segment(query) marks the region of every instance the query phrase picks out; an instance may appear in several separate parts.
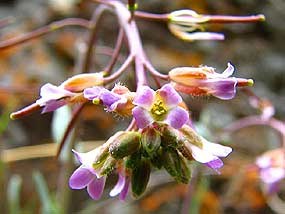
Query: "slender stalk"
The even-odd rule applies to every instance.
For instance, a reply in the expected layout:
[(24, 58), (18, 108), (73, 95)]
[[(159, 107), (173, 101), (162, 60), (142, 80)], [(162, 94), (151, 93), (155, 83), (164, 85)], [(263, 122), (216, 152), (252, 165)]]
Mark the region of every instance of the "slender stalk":
[(117, 61), (120, 51), (120, 49), (121, 49), (124, 36), (124, 32), (122, 28), (121, 27), (117, 38), (116, 44), (111, 58), (111, 59), (109, 63), (104, 70), (107, 74), (111, 72), (114, 66)]
[(104, 78), (104, 84), (108, 84), (116, 80), (129, 66), (133, 61), (134, 57), (131, 55), (128, 56), (128, 57), (119, 69), (113, 74), (109, 76)]
[(257, 15), (247, 16), (232, 16), (214, 15), (204, 15), (204, 17), (208, 17), (209, 19), (208, 23), (247, 23), (252, 22), (263, 21), (265, 20), (265, 16), (261, 14)]
[(56, 21), (51, 23), (51, 24), (44, 26), (33, 31), (4, 41), (0, 42), (0, 49), (6, 49), (13, 46), (18, 45), (30, 40), (38, 38), (44, 35), (67, 26), (78, 26), (86, 28), (89, 28), (89, 21), (84, 19), (78, 18), (68, 18), (60, 21)]
[(83, 60), (83, 65), (81, 73), (84, 73), (89, 72), (90, 68), (92, 64), (92, 60), (94, 49), (94, 45), (97, 39), (98, 28), (98, 24), (101, 18), (103, 13), (107, 10), (107, 7), (104, 5), (100, 5), (100, 6), (96, 8), (92, 16), (92, 18), (90, 22), (90, 29), (91, 29), (88, 37), (87, 46), (86, 44), (87, 49), (86, 52), (85, 57)]
[(162, 74), (153, 67), (153, 66), (149, 61), (145, 61), (145, 63), (144, 63), (149, 72), (154, 76), (161, 79), (169, 81), (167, 80), (169, 80), (169, 76), (167, 75)]
[(168, 14), (156, 14), (140, 11), (135, 11), (134, 16), (141, 19), (144, 19), (152, 21), (164, 22), (168, 22), (169, 20), (168, 16), (170, 15)]
[(78, 108), (74, 110), (72, 117), (68, 125), (60, 142), (57, 150), (56, 157), (57, 158), (59, 157), (61, 153), (66, 141), (72, 130), (73, 129), (76, 122), (84, 107), (85, 107), (85, 102), (84, 104), (80, 104), (80, 106), (76, 107)]

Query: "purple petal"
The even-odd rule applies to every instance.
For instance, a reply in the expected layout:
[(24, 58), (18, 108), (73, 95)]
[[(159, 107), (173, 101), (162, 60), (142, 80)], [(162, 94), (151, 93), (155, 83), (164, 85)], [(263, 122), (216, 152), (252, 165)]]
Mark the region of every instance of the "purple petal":
[(125, 179), (125, 183), (123, 188), (119, 196), (119, 198), (122, 202), (123, 201), (125, 200), (128, 193), (129, 188), (130, 184), (130, 180), (129, 177), (126, 177)]
[(90, 151), (86, 153), (81, 153), (74, 150), (72, 150), (72, 151), (80, 163), (87, 169), (92, 173), (97, 176), (99, 174), (94, 170), (93, 165), (94, 161), (100, 151), (100, 147), (97, 147), (97, 148)]
[(82, 167), (80, 167), (74, 171), (69, 180), (69, 186), (73, 189), (81, 189), (85, 188), (88, 184), (89, 183), (90, 183), (92, 179), (96, 178), (89, 170), (81, 166)]
[(206, 84), (207, 84), (208, 92), (214, 96), (221, 99), (226, 100), (234, 98), (236, 91), (237, 80), (234, 78), (229, 78), (227, 79), (221, 79), (205, 80)]
[(67, 100), (65, 99), (61, 99), (59, 100), (51, 100), (47, 102), (46, 103), (42, 111), (42, 113), (46, 113), (49, 112), (54, 111), (59, 108), (67, 104)]
[(207, 163), (205, 163), (205, 165), (211, 168), (216, 170), (217, 169), (221, 168), (223, 165), (223, 163), (221, 159), (218, 158), (214, 160)]
[(161, 96), (165, 103), (169, 108), (171, 108), (178, 105), (182, 100), (181, 96), (178, 94), (171, 84), (165, 84), (158, 92), (160, 96)]
[(123, 175), (119, 173), (118, 177), (118, 181), (116, 185), (114, 187), (110, 192), (109, 194), (112, 198), (113, 197), (119, 194), (123, 190), (125, 183), (125, 176), (123, 176)]
[(177, 129), (181, 128), (189, 119), (189, 115), (187, 111), (184, 109), (178, 106), (170, 110), (165, 121), (168, 124), (174, 128)]
[(135, 107), (132, 111), (134, 119), (135, 118), (137, 126), (139, 127), (137, 128), (141, 128), (141, 129), (146, 127), (154, 122), (154, 120), (151, 116), (148, 111), (142, 108), (137, 106), (138, 107)]
[(137, 94), (133, 102), (134, 104), (144, 108), (148, 110), (150, 109), (154, 101), (155, 97), (155, 93), (150, 87), (146, 86), (142, 86), (142, 87), (138, 89)]
[(228, 67), (226, 69), (221, 75), (223, 78), (227, 78), (231, 76), (234, 72), (234, 66), (230, 63), (227, 64)]
[(45, 105), (45, 103), (51, 100), (56, 100), (60, 99), (64, 97), (72, 96), (75, 94), (73, 93), (68, 91), (60, 87), (53, 85), (49, 83), (47, 83), (41, 87), (40, 93), (41, 99), (37, 100), (36, 102), (41, 106)]
[(99, 200), (102, 195), (104, 189), (106, 178), (106, 176), (104, 176), (98, 179), (95, 179), (91, 182), (88, 184), (87, 189), (88, 193), (93, 200)]
[(85, 98), (89, 100), (94, 100), (92, 99), (98, 98), (99, 95), (102, 89), (102, 87), (95, 86), (95, 87), (90, 88), (86, 88), (83, 93)]
[(120, 96), (112, 92), (105, 89), (106, 90), (102, 90), (100, 94), (100, 101), (101, 99), (103, 103), (106, 107), (110, 108), (113, 104), (121, 99)]

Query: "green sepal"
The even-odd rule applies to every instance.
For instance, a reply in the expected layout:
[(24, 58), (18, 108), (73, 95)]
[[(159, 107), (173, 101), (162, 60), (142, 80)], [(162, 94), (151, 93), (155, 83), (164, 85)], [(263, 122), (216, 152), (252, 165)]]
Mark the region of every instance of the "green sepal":
[(133, 196), (137, 198), (138, 197), (142, 194), (143, 194), (146, 188), (149, 181), (151, 169), (151, 166), (149, 161), (145, 159), (143, 159), (137, 167), (133, 169), (131, 179), (131, 184)]
[(139, 150), (140, 146), (140, 137), (141, 137), (140, 133), (136, 132), (125, 132), (123, 135), (119, 136), (117, 140), (110, 145), (109, 151), (112, 157), (113, 157), (116, 159), (121, 159), (134, 153)]

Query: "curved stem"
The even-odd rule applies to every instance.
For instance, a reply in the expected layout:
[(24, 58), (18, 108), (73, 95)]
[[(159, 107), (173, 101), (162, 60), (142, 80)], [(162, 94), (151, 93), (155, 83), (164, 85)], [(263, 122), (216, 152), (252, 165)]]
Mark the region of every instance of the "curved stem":
[(91, 63), (93, 55), (94, 47), (94, 43), (96, 42), (98, 30), (98, 23), (104, 11), (108, 9), (105, 5), (101, 5), (97, 8), (96, 8), (92, 16), (92, 18), (90, 22), (90, 31), (89, 36), (86, 47), (87, 47), (85, 57), (83, 60), (83, 65), (81, 73), (85, 73), (90, 71), (89, 70), (91, 66), (92, 63)]
[(47, 25), (28, 33), (0, 42), (0, 49), (5, 49), (16, 45), (21, 44), (27, 41), (37, 38), (54, 31), (67, 26), (78, 26), (86, 28), (89, 28), (89, 21), (84, 19), (78, 18), (68, 18), (60, 21), (56, 21), (51, 23), (52, 24)]
[(57, 150), (56, 157), (57, 158), (59, 157), (64, 146), (66, 141), (72, 130), (78, 118), (82, 111), (85, 106), (86, 103), (82, 103), (84, 104), (80, 104), (74, 111), (71, 119), (68, 125), (60, 142)]
[(260, 116), (250, 116), (236, 121), (228, 126), (224, 131), (229, 132), (233, 132), (249, 126), (260, 125), (262, 125), (269, 126), (278, 131), (281, 135), (284, 148), (285, 148), (285, 123), (273, 118), (271, 118), (267, 120), (262, 119)]
[(109, 76), (104, 78), (104, 84), (108, 84), (116, 80), (128, 67), (133, 61), (134, 57), (131, 55), (128, 56), (128, 57), (118, 70), (113, 74)]
[(118, 58), (120, 52), (120, 48), (121, 49), (124, 36), (124, 32), (122, 28), (120, 28), (119, 35), (118, 35), (115, 47), (110, 61), (109, 63), (104, 70), (107, 74), (111, 72)]
[(161, 79), (169, 81), (167, 80), (169, 80), (169, 76), (164, 74), (162, 74), (154, 68), (152, 64), (151, 64), (147, 59), (144, 63), (149, 72), (154, 76)]

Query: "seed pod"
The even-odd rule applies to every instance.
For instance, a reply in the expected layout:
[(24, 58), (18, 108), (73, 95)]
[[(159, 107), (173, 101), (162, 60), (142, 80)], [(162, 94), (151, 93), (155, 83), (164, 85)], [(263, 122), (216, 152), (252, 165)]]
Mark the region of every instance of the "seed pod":
[(145, 190), (147, 186), (149, 180), (151, 168), (150, 162), (144, 159), (140, 163), (135, 169), (133, 169), (131, 180), (131, 184), (132, 190), (134, 197), (139, 197)]
[(172, 149), (166, 150), (164, 148), (162, 155), (162, 161), (163, 165), (166, 170), (172, 177), (176, 177), (177, 175), (177, 171), (180, 170), (179, 156), (176, 150)]
[(113, 157), (116, 159), (121, 159), (125, 157), (134, 153), (139, 150), (140, 146), (140, 133), (136, 132), (124, 132), (124, 134), (123, 134), (116, 139), (110, 146), (109, 151), (112, 157)]
[(116, 165), (117, 160), (110, 156), (109, 156), (104, 163), (100, 170), (100, 173), (98, 173), (102, 176), (105, 175), (109, 175), (114, 169)]
[(160, 169), (161, 169), (163, 165), (162, 154), (163, 149), (160, 147), (156, 152), (150, 159), (152, 165), (157, 168)]
[(155, 129), (151, 128), (148, 128), (142, 132), (142, 135), (141, 140), (143, 148), (149, 156), (153, 156), (154, 154), (160, 146), (161, 142), (160, 132), (159, 134)]
[(164, 150), (162, 156), (162, 162), (164, 167), (167, 171), (176, 181), (184, 183), (188, 183), (190, 178), (190, 171), (183, 157), (180, 156), (177, 151), (173, 149), (168, 149), (170, 150)]
[(180, 162), (180, 171), (177, 172), (176, 181), (187, 184), (187, 182), (188, 184), (191, 177), (191, 172), (185, 161), (183, 157), (181, 157), (179, 158)]

